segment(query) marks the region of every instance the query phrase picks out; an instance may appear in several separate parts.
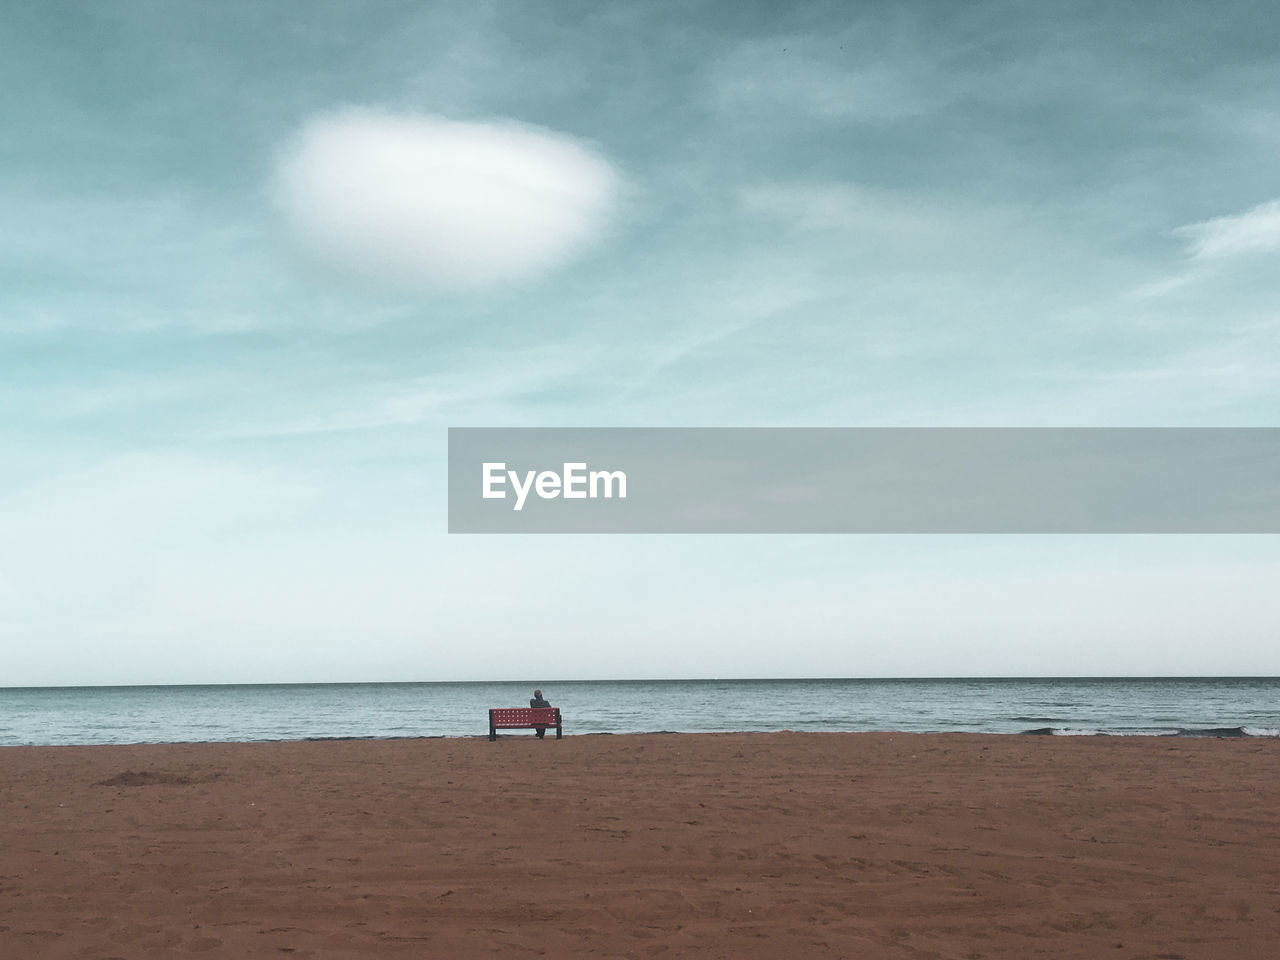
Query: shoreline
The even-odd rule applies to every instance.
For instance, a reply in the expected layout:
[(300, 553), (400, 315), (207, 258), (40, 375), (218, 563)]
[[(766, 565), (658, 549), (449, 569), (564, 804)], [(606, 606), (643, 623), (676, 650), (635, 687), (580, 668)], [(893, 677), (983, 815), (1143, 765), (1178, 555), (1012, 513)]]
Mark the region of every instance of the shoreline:
[[(1039, 728), (1015, 731), (938, 730), (922, 731), (884, 729), (870, 730), (798, 730), (792, 729), (750, 730), (682, 731), (677, 730), (565, 732), (564, 738), (673, 736), (677, 737), (766, 736), (784, 735), (801, 737), (844, 736), (963, 737), (1080, 739), (1085, 740), (1156, 740), (1160, 741), (1205, 740), (1280, 741), (1280, 731), (1243, 725), (1234, 727), (1153, 732), (1119, 732), (1082, 728)], [(250, 739), (204, 740), (173, 740), (0, 744), (0, 751), (15, 749), (103, 748), (149, 746), (199, 746), (234, 745), (426, 741), (488, 741), (487, 733), (471, 734), (422, 734), (371, 736), (364, 735)], [(532, 731), (499, 731), (498, 740), (532, 738)]]
[(30, 958), (75, 956), (329, 957), (555, 955), (572, 958), (674, 956), (1078, 957), (1225, 956), (1247, 960), (1272, 957), (1280, 929), (1273, 893), (1280, 881), (1280, 813), (1269, 803), (1280, 746), (1263, 738), (1068, 737), (959, 733), (779, 733), (656, 734), (473, 737), (14, 747), (0, 752), (0, 890), (0, 954)]

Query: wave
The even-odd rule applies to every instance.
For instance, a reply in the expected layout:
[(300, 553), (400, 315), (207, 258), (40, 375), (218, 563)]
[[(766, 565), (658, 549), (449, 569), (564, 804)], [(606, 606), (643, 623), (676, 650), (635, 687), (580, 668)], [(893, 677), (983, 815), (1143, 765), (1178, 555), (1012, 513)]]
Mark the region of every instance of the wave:
[(1166, 737), (1233, 738), (1280, 738), (1280, 728), (1267, 728), (1247, 726), (1230, 727), (1104, 730), (1084, 727), (1043, 727), (1021, 731), (1025, 735), (1082, 736), (1133, 736)]
[(1241, 728), (1245, 736), (1252, 737), (1259, 737), (1280, 738), (1280, 728), (1262, 728), (1245, 726)]

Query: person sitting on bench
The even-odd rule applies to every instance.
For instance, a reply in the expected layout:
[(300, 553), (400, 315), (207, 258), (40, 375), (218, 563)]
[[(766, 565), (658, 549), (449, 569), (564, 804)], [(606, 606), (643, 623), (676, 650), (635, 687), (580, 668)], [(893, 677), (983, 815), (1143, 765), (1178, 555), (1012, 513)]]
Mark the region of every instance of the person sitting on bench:
[[(533, 698), (530, 701), (530, 708), (546, 708), (552, 705), (544, 699), (541, 689), (535, 689)], [(536, 733), (536, 737), (540, 739), (544, 738), (546, 730), (545, 726), (535, 727)]]

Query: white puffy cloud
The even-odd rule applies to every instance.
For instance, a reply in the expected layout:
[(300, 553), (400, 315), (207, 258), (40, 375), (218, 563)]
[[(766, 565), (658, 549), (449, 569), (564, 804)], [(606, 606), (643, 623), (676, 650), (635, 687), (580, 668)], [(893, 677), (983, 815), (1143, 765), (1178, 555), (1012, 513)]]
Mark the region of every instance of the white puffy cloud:
[(608, 161), (590, 147), (557, 132), (512, 122), (459, 122), (433, 116), (398, 115), (367, 109), (348, 109), (315, 117), (307, 122), (279, 160), (277, 171), (278, 198), (301, 244), (327, 263), (365, 277), (425, 289), (482, 288), (542, 274), (562, 264), (597, 238), (615, 206), (621, 180)]
[(1191, 256), (1197, 260), (1219, 260), (1250, 253), (1280, 250), (1280, 200), (1273, 200), (1254, 207), (1240, 214), (1219, 217), (1182, 227), (1176, 233), (1191, 240)]

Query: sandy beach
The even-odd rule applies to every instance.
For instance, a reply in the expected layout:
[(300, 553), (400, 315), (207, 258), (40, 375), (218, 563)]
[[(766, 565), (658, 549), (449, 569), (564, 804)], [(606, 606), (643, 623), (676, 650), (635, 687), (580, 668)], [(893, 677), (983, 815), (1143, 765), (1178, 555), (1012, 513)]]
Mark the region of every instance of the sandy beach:
[(0, 955), (6, 958), (371, 957), (1081, 958), (1273, 958), (1280, 939), (1280, 813), (1274, 800), (1280, 741), (878, 734), (762, 734), (571, 736), (559, 741), (515, 733), (499, 738), (0, 749)]

